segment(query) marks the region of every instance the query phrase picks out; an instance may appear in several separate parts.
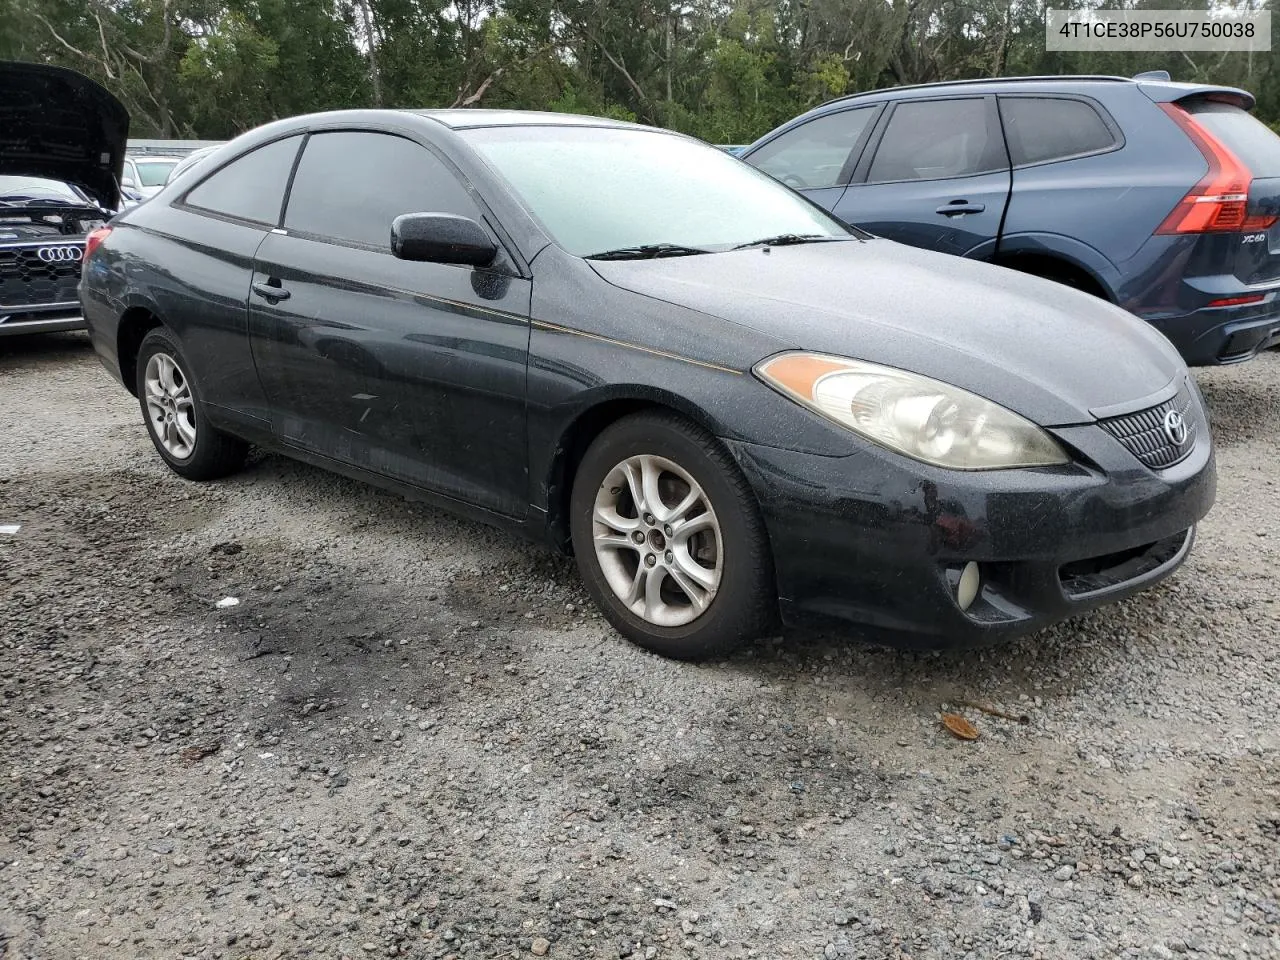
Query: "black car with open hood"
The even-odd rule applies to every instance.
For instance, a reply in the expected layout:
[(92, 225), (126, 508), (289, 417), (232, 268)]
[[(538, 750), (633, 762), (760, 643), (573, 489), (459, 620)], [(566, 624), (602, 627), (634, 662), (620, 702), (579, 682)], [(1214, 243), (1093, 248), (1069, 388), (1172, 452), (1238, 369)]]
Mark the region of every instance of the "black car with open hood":
[(83, 327), (78, 301), (80, 266), (88, 236), (111, 216), (121, 203), (119, 184), (127, 142), (129, 115), (119, 101), (98, 83), (69, 69), (37, 64), (0, 61), (0, 334), (45, 332)]

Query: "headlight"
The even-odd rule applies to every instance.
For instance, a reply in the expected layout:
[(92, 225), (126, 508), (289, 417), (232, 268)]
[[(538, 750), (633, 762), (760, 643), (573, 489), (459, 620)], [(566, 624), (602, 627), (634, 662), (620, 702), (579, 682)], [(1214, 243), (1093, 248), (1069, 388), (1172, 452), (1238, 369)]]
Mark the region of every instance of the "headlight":
[(1070, 461), (1058, 444), (1041, 428), (1005, 408), (948, 384), (894, 368), (862, 361), (809, 353), (782, 354), (756, 365), (755, 372), (760, 378), (800, 403), (868, 439), (910, 457), (942, 467), (961, 470), (982, 470), (1062, 464)]

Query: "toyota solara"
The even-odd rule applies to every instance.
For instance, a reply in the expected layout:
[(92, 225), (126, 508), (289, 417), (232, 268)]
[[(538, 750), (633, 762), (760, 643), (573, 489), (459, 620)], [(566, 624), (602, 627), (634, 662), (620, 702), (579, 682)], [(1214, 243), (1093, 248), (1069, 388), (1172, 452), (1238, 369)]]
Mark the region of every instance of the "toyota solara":
[(717, 655), (779, 624), (851, 624), (853, 635), (915, 647), (973, 644), (1022, 634), (1155, 584), (1182, 564), (1216, 492), (1213, 451), (1200, 395), (1177, 352), (1149, 325), (1089, 295), (1009, 270), (914, 249), (858, 232), (734, 157), (678, 134), (609, 121), (549, 114), (464, 110), (338, 112), (279, 121), (244, 135), (89, 239), (82, 284), (83, 309), (102, 362), (136, 397), (156, 451), (183, 478), (209, 481), (239, 469), (252, 443), (537, 537), (574, 554), (589, 593), (620, 634), (649, 649), (682, 659)]

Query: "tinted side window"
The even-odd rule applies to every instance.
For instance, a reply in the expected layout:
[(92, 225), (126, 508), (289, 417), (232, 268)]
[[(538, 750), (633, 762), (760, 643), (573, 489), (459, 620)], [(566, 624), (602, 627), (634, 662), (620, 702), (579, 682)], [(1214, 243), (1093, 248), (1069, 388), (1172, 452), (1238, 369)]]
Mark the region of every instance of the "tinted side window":
[(871, 182), (951, 178), (993, 171), (1006, 166), (999, 132), (990, 130), (987, 104), (982, 98), (898, 103), (877, 150), (867, 180)]
[(289, 196), (284, 225), (289, 230), (389, 250), (391, 222), (405, 213), (434, 212), (462, 215), (479, 221), (481, 213), (458, 178), (429, 149), (396, 135), (365, 132), (333, 132), (313, 135), (306, 144)]
[(261, 147), (231, 162), (194, 188), (185, 197), (186, 204), (214, 212), (271, 226), (278, 222), (288, 180), (302, 137), (292, 136)]
[(779, 180), (800, 189), (817, 188), (835, 186), (852, 149), (876, 112), (874, 105), (826, 115), (814, 119), (777, 137), (747, 158), (748, 162)]
[(1017, 97), (1000, 99), (999, 105), (1011, 158), (1014, 165), (1037, 163), (1106, 150), (1115, 144), (1116, 139), (1098, 112), (1088, 103), (1071, 99)]

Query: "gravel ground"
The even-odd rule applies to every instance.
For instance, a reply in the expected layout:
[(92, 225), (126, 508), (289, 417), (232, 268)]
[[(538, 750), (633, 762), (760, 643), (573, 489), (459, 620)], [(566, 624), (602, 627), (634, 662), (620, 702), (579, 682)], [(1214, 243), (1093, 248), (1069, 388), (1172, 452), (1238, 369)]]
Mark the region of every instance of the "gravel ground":
[[(1200, 373), (1219, 442), (1221, 493), (1188, 566), (1157, 590), (1016, 644), (972, 654), (901, 654), (833, 637), (791, 636), (759, 644), (728, 662), (700, 667), (663, 661), (624, 644), (592, 611), (569, 562), (489, 530), (275, 456), (258, 457), (243, 475), (204, 487), (173, 477), (150, 449), (136, 405), (104, 372), (80, 335), (0, 342), (0, 522), (22, 523), (18, 534), (0, 534), (0, 956), (8, 958), (553, 957), (716, 958), (1280, 957), (1280, 352), (1241, 367)], [(969, 699), (1027, 716), (1025, 725), (963, 707), (982, 737), (963, 743), (940, 729), (939, 710)]]

